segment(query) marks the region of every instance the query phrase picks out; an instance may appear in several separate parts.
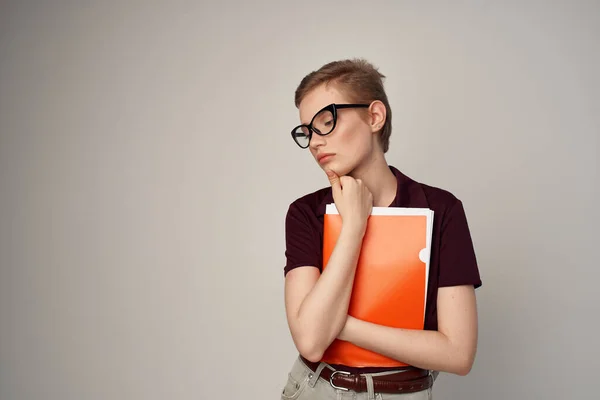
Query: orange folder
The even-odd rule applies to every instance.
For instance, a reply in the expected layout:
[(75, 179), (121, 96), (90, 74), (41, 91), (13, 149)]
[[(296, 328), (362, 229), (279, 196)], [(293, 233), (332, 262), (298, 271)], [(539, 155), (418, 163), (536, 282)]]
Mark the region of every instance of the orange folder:
[[(387, 207), (373, 207), (367, 226), (358, 262), (348, 314), (356, 318), (384, 326), (413, 329), (424, 329), (424, 321), (433, 217), (433, 211), (428, 209)], [(407, 364), (357, 346), (349, 342), (336, 339), (324, 353), (322, 361), (331, 364), (340, 364), (356, 367), (401, 367)], [(324, 218), (323, 253), (323, 269), (327, 268), (328, 261), (334, 248), (342, 226), (341, 216), (337, 212), (334, 204), (328, 204)]]

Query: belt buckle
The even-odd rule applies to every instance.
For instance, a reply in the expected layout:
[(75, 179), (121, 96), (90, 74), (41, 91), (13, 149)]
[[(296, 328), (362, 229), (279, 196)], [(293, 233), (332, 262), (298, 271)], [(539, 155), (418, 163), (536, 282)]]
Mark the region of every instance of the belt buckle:
[(333, 379), (336, 374), (352, 375), (351, 374), (351, 373), (346, 371), (342, 371), (336, 370), (331, 375), (329, 381), (332, 387), (336, 389), (344, 390), (345, 391), (349, 391), (349, 389), (348, 388), (340, 387), (336, 386), (333, 382)]

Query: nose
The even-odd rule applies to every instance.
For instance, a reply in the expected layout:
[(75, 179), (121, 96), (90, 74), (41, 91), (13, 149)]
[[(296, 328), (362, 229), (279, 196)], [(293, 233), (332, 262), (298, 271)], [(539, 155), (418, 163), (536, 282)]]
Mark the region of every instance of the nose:
[(326, 144), (326, 142), (325, 137), (322, 136), (315, 133), (313, 133), (310, 140), (309, 146), (313, 149), (315, 150), (320, 147)]

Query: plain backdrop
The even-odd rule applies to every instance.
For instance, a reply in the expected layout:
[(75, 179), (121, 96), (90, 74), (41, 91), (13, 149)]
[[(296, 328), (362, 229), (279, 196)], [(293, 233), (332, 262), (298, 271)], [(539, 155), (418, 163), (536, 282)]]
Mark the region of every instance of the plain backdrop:
[(283, 304), (284, 220), (289, 202), (327, 185), (327, 179), (308, 152), (296, 147), (288, 132), (300, 121), (292, 99), (302, 76), (332, 60), (364, 56), (387, 76), (386, 85), (394, 115), (388, 162), (416, 180), (449, 190), (464, 202), (484, 283), (477, 292), (481, 337), (474, 369), (466, 378), (443, 373), (435, 384), (434, 398), (474, 400), (592, 398), (600, 366), (598, 285), (599, 269), (598, 155), (600, 130), (600, 4), (596, 1), (444, 1), (146, 2), (96, 1), (1, 1), (0, 9), (0, 398), (4, 400), (53, 399), (277, 399), (297, 353), (289, 335)]

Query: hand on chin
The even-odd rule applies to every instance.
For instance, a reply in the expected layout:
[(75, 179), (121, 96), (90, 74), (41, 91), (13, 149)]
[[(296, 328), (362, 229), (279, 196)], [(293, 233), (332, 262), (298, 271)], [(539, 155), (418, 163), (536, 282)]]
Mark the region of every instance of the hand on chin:
[(336, 175), (341, 177), (342, 176), (346, 175), (351, 171), (348, 168), (335, 162), (330, 162), (332, 163), (327, 163), (323, 165), (321, 165), (322, 170), (326, 172), (329, 170), (333, 171)]

